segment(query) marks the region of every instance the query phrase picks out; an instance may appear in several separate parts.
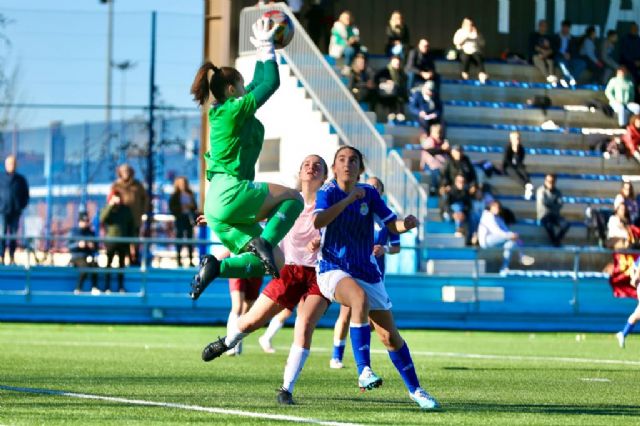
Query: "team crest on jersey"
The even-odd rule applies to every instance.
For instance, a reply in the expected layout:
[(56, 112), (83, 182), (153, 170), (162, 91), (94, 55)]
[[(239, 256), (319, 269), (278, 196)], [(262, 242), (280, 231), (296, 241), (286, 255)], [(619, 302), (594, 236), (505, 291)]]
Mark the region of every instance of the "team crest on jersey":
[(363, 202), (360, 206), (360, 214), (364, 216), (365, 216), (368, 214), (369, 210), (368, 204)]

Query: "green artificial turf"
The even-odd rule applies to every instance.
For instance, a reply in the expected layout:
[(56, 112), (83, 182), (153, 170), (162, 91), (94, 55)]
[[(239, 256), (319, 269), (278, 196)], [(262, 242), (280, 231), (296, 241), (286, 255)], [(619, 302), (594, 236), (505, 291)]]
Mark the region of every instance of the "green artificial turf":
[[(352, 356), (348, 346), (343, 370), (328, 369), (332, 339), (331, 330), (316, 330), (312, 352), (294, 392), (296, 406), (282, 407), (275, 403), (275, 389), (281, 385), (283, 368), (292, 336), (291, 329), (285, 329), (275, 338), (276, 354), (263, 354), (257, 344), (258, 332), (246, 338), (243, 356), (223, 357), (206, 364), (200, 360), (201, 348), (225, 331), (220, 327), (24, 324), (1, 323), (0, 328), (0, 386), (46, 389), (150, 401), (176, 403), (258, 413), (281, 414), (316, 420), (369, 424), (387, 424), (596, 425), (639, 424), (640, 414), (637, 392), (640, 381), (640, 337), (631, 335), (625, 350), (619, 349), (613, 335), (564, 333), (504, 333), (437, 331), (402, 331), (413, 353), (414, 362), (423, 386), (443, 404), (441, 412), (423, 412), (410, 400), (399, 376), (374, 335), (372, 361), (374, 371), (385, 379), (384, 387), (360, 394)], [(125, 403), (0, 390), (0, 424), (18, 425), (35, 424), (272, 424), (276, 421), (225, 414), (192, 411), (175, 408), (137, 406)], [(472, 357), (477, 354), (497, 357)]]

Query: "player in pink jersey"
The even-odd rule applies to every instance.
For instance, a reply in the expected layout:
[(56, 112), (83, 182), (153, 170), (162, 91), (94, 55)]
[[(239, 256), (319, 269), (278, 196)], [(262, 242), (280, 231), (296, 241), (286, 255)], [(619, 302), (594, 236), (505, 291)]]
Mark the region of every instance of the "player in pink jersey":
[(329, 301), (322, 296), (316, 282), (317, 251), (320, 245), (320, 234), (313, 224), (316, 192), (327, 178), (328, 168), (324, 160), (315, 154), (305, 157), (300, 169), (299, 176), (305, 207), (282, 243), (286, 263), (280, 271), (280, 278), (274, 279), (267, 285), (249, 312), (238, 319), (236, 331), (208, 345), (201, 354), (204, 361), (211, 361), (238, 344), (245, 336), (261, 327), (270, 319), (285, 309), (292, 310), (298, 305), (298, 312), (294, 332), (294, 339), (285, 368), (283, 386), (278, 390), (277, 401), (282, 404), (293, 404), (292, 394), (295, 383), (309, 354), (312, 335), (317, 323), (329, 305)]

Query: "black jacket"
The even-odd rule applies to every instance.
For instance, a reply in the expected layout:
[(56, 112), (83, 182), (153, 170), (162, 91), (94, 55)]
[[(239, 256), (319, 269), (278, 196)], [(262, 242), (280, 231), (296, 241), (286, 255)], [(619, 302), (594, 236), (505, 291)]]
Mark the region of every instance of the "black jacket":
[(409, 53), (407, 61), (405, 68), (405, 73), (414, 73), (425, 72), (430, 71), (435, 72), (435, 64), (434, 57), (429, 51), (425, 54), (421, 53), (418, 48), (413, 48)]
[(442, 186), (452, 186), (456, 175), (461, 174), (465, 177), (465, 182), (468, 187), (477, 183), (477, 176), (474, 168), (468, 156), (462, 155), (461, 159), (458, 161), (453, 160), (453, 158), (449, 158), (445, 164), (444, 170), (442, 172)]
[(514, 153), (511, 148), (511, 144), (508, 142), (504, 149), (504, 154), (503, 158), (502, 167), (503, 171), (508, 166), (516, 167), (520, 167), (524, 166), (525, 150), (521, 143), (518, 147), (518, 150)]
[(20, 215), (22, 211), (28, 205), (29, 199), (29, 187), (25, 178), (21, 175), (17, 173), (9, 174), (7, 172), (0, 174), (0, 214), (11, 215)]

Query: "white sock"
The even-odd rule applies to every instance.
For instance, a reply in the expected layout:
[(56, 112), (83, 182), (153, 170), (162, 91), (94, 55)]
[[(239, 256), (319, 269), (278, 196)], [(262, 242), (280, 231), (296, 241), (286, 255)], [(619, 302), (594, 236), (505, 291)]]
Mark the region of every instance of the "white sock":
[(227, 347), (231, 348), (235, 347), (237, 343), (241, 341), (248, 333), (243, 333), (239, 331), (238, 326), (238, 316), (230, 312), (227, 324), (227, 335), (225, 339), (225, 343)]
[(334, 339), (334, 346), (345, 346), (346, 344), (346, 339), (344, 340)]
[(283, 326), (284, 325), (280, 320), (278, 316), (274, 316), (271, 320), (269, 324), (267, 329), (263, 335), (263, 338), (269, 341), (273, 340), (272, 339), (275, 335)]
[(310, 350), (292, 344), (284, 371), (283, 383), (282, 387), (289, 392), (292, 393), (296, 382), (310, 352)]

